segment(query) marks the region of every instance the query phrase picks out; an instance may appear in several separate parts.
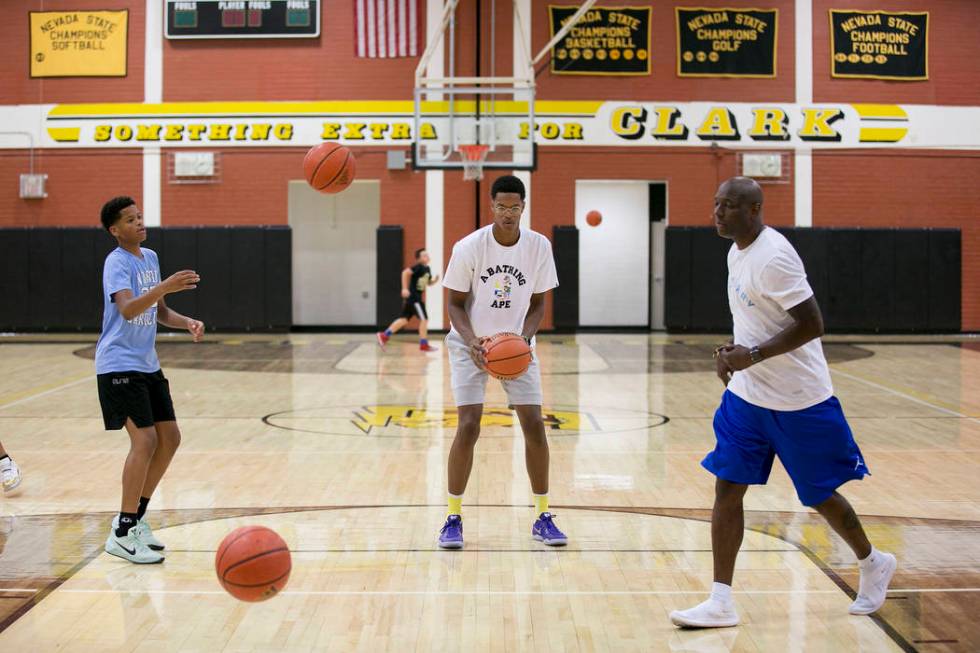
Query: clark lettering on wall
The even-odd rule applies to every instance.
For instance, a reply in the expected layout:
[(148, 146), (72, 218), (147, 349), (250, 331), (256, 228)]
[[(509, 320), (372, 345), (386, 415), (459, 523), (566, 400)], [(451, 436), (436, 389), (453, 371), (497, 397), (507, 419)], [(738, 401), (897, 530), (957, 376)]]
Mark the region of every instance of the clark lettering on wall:
[[(702, 147), (712, 144), (742, 148), (771, 148), (775, 143), (816, 148), (909, 146), (945, 148), (980, 147), (980, 107), (873, 104), (829, 104), (591, 101), (549, 101), (536, 104), (533, 124), (528, 121), (528, 107), (516, 105), (496, 118), (508, 121), (518, 140), (532, 140), (540, 146), (592, 145), (622, 147)], [(335, 102), (237, 102), (64, 105), (7, 108), (0, 113), (5, 125), (33, 133), (43, 147), (245, 147), (308, 146), (328, 140), (350, 145), (378, 145), (410, 147), (414, 141), (433, 146), (449, 146), (448, 102), (430, 102), (415, 134), (413, 101), (339, 101)]]

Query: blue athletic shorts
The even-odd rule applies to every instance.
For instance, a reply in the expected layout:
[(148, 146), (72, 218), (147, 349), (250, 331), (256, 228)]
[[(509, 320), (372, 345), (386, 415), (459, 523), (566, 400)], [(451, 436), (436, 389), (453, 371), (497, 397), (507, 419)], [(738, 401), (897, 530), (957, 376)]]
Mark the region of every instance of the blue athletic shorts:
[(869, 473), (836, 396), (811, 407), (796, 411), (780, 411), (763, 408), (745, 401), (726, 389), (715, 415), (713, 424), (717, 442), (715, 450), (708, 454), (702, 462), (702, 466), (719, 478), (733, 483), (746, 484), (765, 484), (770, 474), (774, 455), (778, 455), (793, 483), (803, 505), (814, 506), (828, 499), (836, 489), (848, 481), (862, 478)]

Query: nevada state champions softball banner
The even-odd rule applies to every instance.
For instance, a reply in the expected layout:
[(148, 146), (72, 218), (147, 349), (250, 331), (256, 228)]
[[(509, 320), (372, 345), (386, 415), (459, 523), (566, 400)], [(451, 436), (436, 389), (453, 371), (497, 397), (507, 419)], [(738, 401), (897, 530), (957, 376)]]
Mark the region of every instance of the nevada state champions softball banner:
[(31, 78), (46, 77), (125, 77), (127, 73), (127, 50), (128, 10), (114, 11), (64, 11), (30, 12), (30, 74)]
[(677, 29), (677, 75), (683, 77), (775, 77), (778, 9), (732, 8), (697, 8), (677, 7), (676, 11)]
[(831, 10), (829, 12), (831, 25), (831, 64), (833, 77), (867, 78), (905, 81), (928, 80), (928, 12), (903, 12)]
[[(551, 50), (551, 73), (558, 75), (602, 75), (625, 76), (650, 74), (651, 7), (604, 7), (595, 7), (586, 12), (575, 26)], [(579, 6), (549, 6), (551, 37), (557, 34), (565, 23), (577, 12)]]

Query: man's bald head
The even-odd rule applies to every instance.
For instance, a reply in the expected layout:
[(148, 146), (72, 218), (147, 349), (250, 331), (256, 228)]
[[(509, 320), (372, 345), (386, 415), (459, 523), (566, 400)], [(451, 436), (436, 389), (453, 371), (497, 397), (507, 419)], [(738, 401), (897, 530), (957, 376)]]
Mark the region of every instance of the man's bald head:
[(740, 201), (751, 205), (763, 203), (763, 193), (759, 184), (752, 178), (741, 176), (735, 176), (723, 182), (722, 187), (728, 187)]

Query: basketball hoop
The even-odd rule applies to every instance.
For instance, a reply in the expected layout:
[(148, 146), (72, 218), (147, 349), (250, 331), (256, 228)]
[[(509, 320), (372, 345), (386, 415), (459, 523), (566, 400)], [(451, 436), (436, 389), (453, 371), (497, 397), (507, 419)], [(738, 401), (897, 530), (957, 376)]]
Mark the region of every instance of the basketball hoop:
[(483, 166), (489, 151), (489, 145), (483, 144), (464, 144), (457, 147), (462, 157), (463, 169), (463, 180), (481, 180), (483, 177)]

